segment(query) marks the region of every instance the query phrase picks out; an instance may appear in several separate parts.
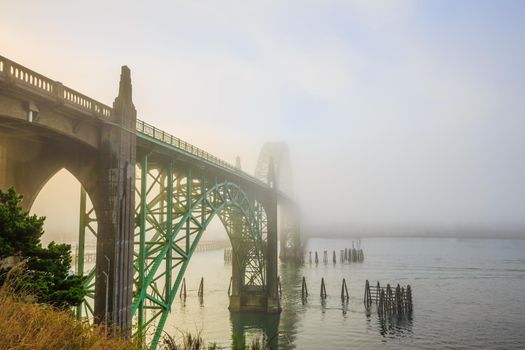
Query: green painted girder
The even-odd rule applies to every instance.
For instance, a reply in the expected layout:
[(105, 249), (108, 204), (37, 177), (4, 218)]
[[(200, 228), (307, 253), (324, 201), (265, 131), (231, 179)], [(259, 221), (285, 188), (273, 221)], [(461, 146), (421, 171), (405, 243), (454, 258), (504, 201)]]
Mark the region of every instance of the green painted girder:
[(95, 267), (86, 273), (84, 265), (86, 233), (91, 233), (96, 239), (96, 229), (94, 225), (96, 222), (96, 218), (94, 209), (88, 199), (85, 189), (81, 186), (80, 194), (79, 225), (79, 230), (78, 249), (76, 263), (76, 273), (81, 276), (85, 276), (84, 283), (84, 288), (86, 292), (86, 296), (81, 304), (76, 307), (75, 314), (77, 319), (88, 321), (93, 318), (93, 307), (95, 291)]
[[(265, 285), (264, 235), (265, 229), (262, 225), (262, 206), (251, 202), (239, 186), (229, 182), (214, 182), (208, 187), (211, 181), (205, 181), (203, 177), (195, 176), (189, 168), (185, 174), (174, 176), (172, 163), (161, 169), (148, 169), (148, 159), (144, 158), (141, 165), (140, 186), (136, 186), (138, 190), (139, 207), (138, 248), (138, 260), (135, 264), (137, 280), (132, 312), (137, 321), (137, 335), (141, 337), (146, 328), (156, 322), (154, 334), (150, 344), (151, 348), (155, 348), (159, 341), (170, 309), (190, 260), (205, 230), (215, 216), (219, 216), (226, 228), (238, 259), (241, 270), (250, 275), (244, 277), (248, 284)], [(230, 223), (232, 219), (228, 208), (236, 207), (244, 225), (240, 236), (233, 237)], [(163, 260), (166, 265), (161, 269)]]
[[(134, 335), (144, 344), (149, 340), (151, 349), (155, 349), (159, 341), (172, 305), (192, 256), (209, 224), (215, 217), (219, 218), (226, 230), (231, 242), (238, 270), (244, 275), (241, 285), (265, 287), (265, 245), (267, 229), (266, 215), (262, 205), (249, 197), (238, 185), (227, 181), (210, 180), (197, 171), (193, 172), (189, 167), (184, 171), (175, 171), (174, 161), (170, 161), (160, 167), (150, 162), (147, 156), (142, 159), (137, 168), (136, 197), (136, 221), (134, 263), (134, 286), (132, 312), (135, 322)], [(94, 209), (87, 210), (85, 193), (82, 189), (81, 200), (81, 220), (79, 232), (79, 242), (84, 243), (86, 231), (96, 235)], [(86, 280), (87, 297), (77, 311), (78, 318), (88, 319), (93, 316), (92, 300), (94, 293), (95, 268), (88, 273)], [(146, 334), (153, 327), (154, 331), (151, 339), (146, 339)], [(83, 266), (78, 273), (84, 273)], [(83, 256), (78, 258), (83, 262)]]

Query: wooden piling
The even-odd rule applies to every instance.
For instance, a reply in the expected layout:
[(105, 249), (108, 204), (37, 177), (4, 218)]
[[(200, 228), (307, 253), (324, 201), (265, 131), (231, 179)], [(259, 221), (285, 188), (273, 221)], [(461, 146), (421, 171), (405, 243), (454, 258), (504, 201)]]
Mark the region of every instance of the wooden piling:
[(381, 289), (378, 296), (378, 303), (376, 304), (377, 308), (377, 311), (380, 316), (382, 314), (383, 300), (384, 295), (383, 294), (383, 289)]
[(230, 278), (228, 290), (228, 296), (231, 296), (231, 291), (233, 279), (231, 276)]
[(319, 262), (318, 253), (319, 252), (315, 251), (315, 264), (318, 264)]
[(303, 275), (302, 282), (302, 294), (301, 292), (302, 298), (303, 300), (307, 298), (308, 296), (308, 291), (306, 281), (304, 276)]
[(309, 251), (309, 262), (311, 265), (312, 261), (312, 253), (313, 252)]
[(200, 284), (199, 286), (198, 295), (199, 297), (203, 297), (204, 280), (202, 276), (201, 278)]
[(184, 276), (180, 292), (179, 297), (182, 298), (186, 299), (187, 294), (186, 293), (186, 283), (185, 278)]
[(342, 285), (341, 294), (341, 298), (344, 302), (344, 300), (349, 300), (349, 295), (345, 278), (343, 278)]
[(282, 287), (280, 277), (279, 275), (277, 278), (278, 291), (279, 299), (282, 295)]
[(333, 264), (336, 264), (336, 253), (334, 249), (333, 254)]
[(323, 255), (323, 262), (326, 264), (328, 261), (328, 255), (326, 250), (324, 250)]
[(398, 284), (396, 288), (396, 296), (397, 310), (398, 314), (400, 314), (404, 313), (405, 306), (404, 305), (404, 297), (400, 285)]
[(406, 289), (398, 284), (394, 290), (388, 283), (386, 287), (381, 287), (378, 281), (374, 290), (370, 290), (368, 280), (365, 284), (365, 290), (364, 303), (369, 307), (372, 303), (373, 300), (377, 306), (377, 310), (380, 315), (402, 315), (406, 313), (411, 313), (413, 308), (412, 301), (412, 293), (410, 285), (407, 285)]
[(370, 289), (369, 282), (370, 281), (366, 280), (365, 285), (364, 300), (363, 298), (364, 303), (367, 308), (371, 305), (371, 301), (372, 302)]
[(223, 250), (224, 254), (224, 261), (230, 263), (231, 263), (232, 259), (232, 250), (231, 248), (227, 248)]
[(390, 286), (391, 285), (387, 284), (384, 297), (384, 307), (386, 312), (388, 312), (389, 308), (390, 300), (390, 295), (391, 289), (390, 291)]
[(327, 297), (326, 288), (324, 280), (324, 278), (322, 278), (321, 281), (321, 286), (320, 295), (321, 299), (325, 299)]
[(406, 289), (407, 296), (406, 294), (407, 299), (407, 303), (408, 311), (411, 312), (412, 312), (413, 303), (412, 302), (412, 293), (411, 286), (409, 285), (407, 285), (407, 291)]

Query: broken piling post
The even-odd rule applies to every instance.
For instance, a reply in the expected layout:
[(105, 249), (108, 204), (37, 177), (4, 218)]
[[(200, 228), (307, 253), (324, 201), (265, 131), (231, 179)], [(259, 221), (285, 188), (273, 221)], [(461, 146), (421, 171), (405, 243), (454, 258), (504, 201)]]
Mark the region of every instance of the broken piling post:
[(182, 298), (186, 299), (186, 283), (185, 278), (184, 276), (180, 292), (179, 297)]
[(305, 278), (303, 275), (302, 282), (302, 288), (301, 295), (303, 300), (307, 298), (308, 296), (308, 291)]
[(341, 294), (341, 298), (344, 302), (344, 300), (349, 300), (349, 295), (345, 278), (343, 278), (342, 285)]
[(198, 292), (198, 296), (202, 298), (203, 296), (204, 280), (202, 276), (201, 279)]
[(324, 280), (324, 278), (322, 278), (321, 281), (321, 286), (320, 295), (321, 299), (325, 299), (327, 297), (326, 288)]

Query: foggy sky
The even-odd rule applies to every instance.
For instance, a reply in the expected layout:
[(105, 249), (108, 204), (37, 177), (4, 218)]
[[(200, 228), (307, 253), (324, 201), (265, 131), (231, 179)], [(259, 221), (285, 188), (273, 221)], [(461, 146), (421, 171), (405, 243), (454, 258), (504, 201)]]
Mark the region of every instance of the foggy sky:
[(134, 87), (134, 102), (140, 118), (232, 162), (240, 155), (244, 170), (253, 173), (258, 153), (264, 142), (286, 140), (290, 147), (296, 193), (308, 224), (346, 226), (430, 225), (453, 227), (460, 225), (525, 226), (525, 39), (525, 2), (519, 1), (211, 1), (33, 1), (4, 1), (0, 13), (0, 42), (1, 54), (98, 100), (110, 105), (118, 91), (119, 66), (130, 65)]

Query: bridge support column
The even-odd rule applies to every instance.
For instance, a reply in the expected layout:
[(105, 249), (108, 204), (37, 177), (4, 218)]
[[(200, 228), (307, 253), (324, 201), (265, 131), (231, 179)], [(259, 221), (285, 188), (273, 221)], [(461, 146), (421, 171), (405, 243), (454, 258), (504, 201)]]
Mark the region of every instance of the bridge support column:
[(243, 286), (244, 273), (239, 266), (239, 262), (236, 256), (235, 252), (232, 251), (232, 287), (231, 294), (229, 298), (230, 301), (229, 306), (229, 311), (240, 311), (243, 309), (244, 299), (242, 294)]
[(242, 229), (243, 231), (242, 217), (239, 209), (235, 207), (231, 207), (230, 209), (231, 223), (232, 249), (232, 292), (231, 290), (229, 309), (231, 311), (241, 311), (243, 308), (245, 303), (245, 299), (243, 295), (244, 287), (244, 269), (238, 255), (243, 253), (239, 251), (242, 250)]
[(132, 92), (130, 72), (129, 68), (123, 66), (120, 81), (119, 94), (113, 105), (113, 113), (106, 124), (102, 127), (100, 143), (97, 206), (98, 233), (97, 240), (97, 256), (95, 290), (95, 319), (97, 323), (107, 322), (113, 325), (112, 333), (129, 335), (131, 329), (133, 274), (133, 243), (134, 223), (136, 138), (135, 134), (136, 112), (132, 102)]
[(270, 200), (266, 203), (265, 208), (267, 219), (267, 239), (266, 262), (266, 273), (267, 295), (267, 312), (272, 313), (279, 313), (281, 310), (278, 289), (278, 222), (277, 218), (278, 214), (277, 205), (277, 194), (273, 192)]

